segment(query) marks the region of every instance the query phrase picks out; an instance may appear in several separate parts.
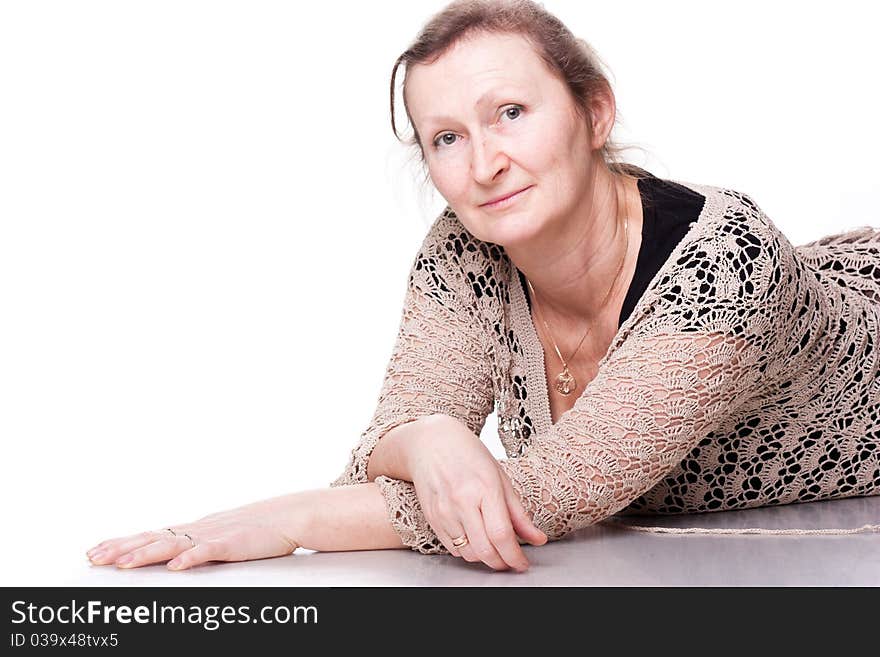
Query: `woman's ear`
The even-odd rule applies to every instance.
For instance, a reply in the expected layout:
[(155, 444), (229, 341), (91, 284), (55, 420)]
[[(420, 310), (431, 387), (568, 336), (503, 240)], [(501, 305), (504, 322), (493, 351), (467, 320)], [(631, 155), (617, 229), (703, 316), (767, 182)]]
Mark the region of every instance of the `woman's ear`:
[(614, 124), (616, 112), (616, 104), (613, 92), (607, 83), (603, 83), (593, 94), (589, 102), (589, 112), (590, 146), (593, 150), (602, 148), (609, 137)]

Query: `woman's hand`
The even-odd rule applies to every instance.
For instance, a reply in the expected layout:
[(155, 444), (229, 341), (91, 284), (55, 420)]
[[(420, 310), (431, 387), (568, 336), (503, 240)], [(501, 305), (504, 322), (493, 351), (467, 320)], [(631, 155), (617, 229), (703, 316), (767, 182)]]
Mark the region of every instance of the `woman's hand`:
[[(445, 415), (434, 415), (420, 439), (407, 442), (407, 456), (414, 486), (427, 521), (449, 552), (470, 562), (483, 561), (493, 569), (525, 571), (529, 564), (517, 540), (517, 535), (533, 545), (543, 545), (548, 537), (531, 522), (509, 480), (485, 445), (468, 427), (456, 419)], [(466, 535), (468, 543), (461, 547), (454, 547), (452, 540)]]
[(87, 552), (89, 559), (96, 565), (112, 564), (126, 568), (137, 567), (170, 560), (166, 567), (173, 570), (184, 570), (207, 561), (242, 561), (289, 555), (300, 545), (297, 538), (301, 526), (304, 531), (307, 518), (305, 506), (299, 502), (299, 496), (295, 493), (209, 515), (194, 522), (170, 526), (171, 532), (166, 529), (145, 532), (103, 541)]

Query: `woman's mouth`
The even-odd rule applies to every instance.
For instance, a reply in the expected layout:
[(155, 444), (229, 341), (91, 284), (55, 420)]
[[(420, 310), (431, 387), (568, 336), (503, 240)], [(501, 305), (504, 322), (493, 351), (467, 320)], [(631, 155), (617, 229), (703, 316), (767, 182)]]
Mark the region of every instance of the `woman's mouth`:
[(532, 188), (532, 185), (511, 195), (494, 202), (483, 204), (480, 207), (488, 209), (500, 209), (507, 208), (521, 198), (526, 192)]

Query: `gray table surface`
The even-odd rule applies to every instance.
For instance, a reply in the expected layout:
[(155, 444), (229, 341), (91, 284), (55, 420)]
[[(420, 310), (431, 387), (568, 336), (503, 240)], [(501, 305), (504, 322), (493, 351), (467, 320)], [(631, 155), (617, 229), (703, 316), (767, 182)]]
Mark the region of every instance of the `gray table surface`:
[[(169, 572), (163, 564), (122, 571), (114, 566), (92, 566), (82, 554), (81, 568), (67, 562), (64, 577), (53, 578), (56, 585), (115, 586), (585, 586), (880, 586), (880, 530), (838, 535), (680, 534), (651, 533), (600, 523), (540, 547), (524, 546), (531, 567), (524, 573), (492, 571), (488, 566), (445, 555), (424, 555), (408, 550), (321, 552), (301, 549), (288, 557), (236, 563), (209, 563), (184, 572)], [(669, 527), (793, 529), (847, 529), (880, 524), (880, 496), (874, 496), (694, 515), (624, 517), (622, 522)]]

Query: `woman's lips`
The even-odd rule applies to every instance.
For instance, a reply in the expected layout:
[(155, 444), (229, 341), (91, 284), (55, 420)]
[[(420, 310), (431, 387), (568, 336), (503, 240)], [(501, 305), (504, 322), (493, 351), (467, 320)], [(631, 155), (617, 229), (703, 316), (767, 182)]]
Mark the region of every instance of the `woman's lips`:
[(491, 209), (498, 209), (507, 207), (520, 198), (525, 192), (532, 188), (532, 185), (517, 192), (498, 201), (484, 204), (479, 207)]

